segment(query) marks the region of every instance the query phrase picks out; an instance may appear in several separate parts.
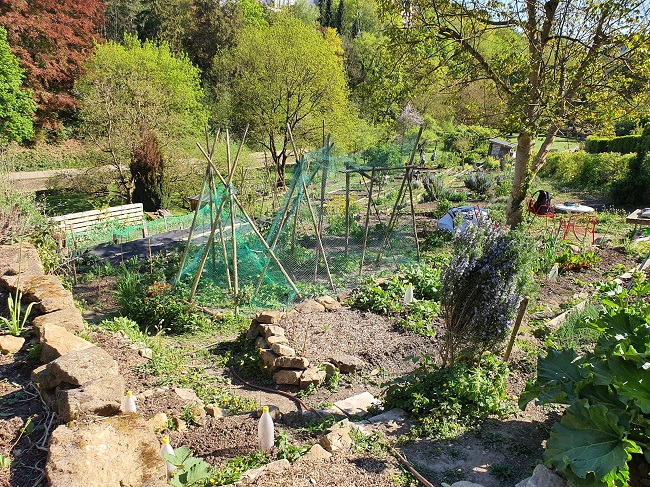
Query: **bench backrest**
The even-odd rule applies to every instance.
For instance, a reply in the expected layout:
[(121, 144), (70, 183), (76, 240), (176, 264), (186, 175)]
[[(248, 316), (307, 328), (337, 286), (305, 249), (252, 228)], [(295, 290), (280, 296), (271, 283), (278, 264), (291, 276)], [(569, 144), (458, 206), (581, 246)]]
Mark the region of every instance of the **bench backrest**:
[(136, 223), (142, 223), (144, 219), (143, 203), (135, 203), (131, 204), (111, 207), (101, 210), (94, 210), (51, 217), (49, 220), (58, 223), (62, 232), (68, 232), (75, 234), (82, 232), (97, 224), (117, 220)]

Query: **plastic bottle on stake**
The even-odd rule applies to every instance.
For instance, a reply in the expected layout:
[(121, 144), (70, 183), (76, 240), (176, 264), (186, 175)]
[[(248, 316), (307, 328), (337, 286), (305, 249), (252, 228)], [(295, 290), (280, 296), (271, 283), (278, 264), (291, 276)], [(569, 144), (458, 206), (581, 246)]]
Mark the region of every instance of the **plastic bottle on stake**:
[(123, 410), (126, 413), (135, 413), (137, 408), (136, 409), (135, 399), (131, 391), (127, 391), (126, 394), (124, 401), (124, 405)]
[(413, 294), (414, 289), (412, 284), (409, 284), (406, 289), (404, 296), (404, 304), (407, 305), (414, 301)]
[(274, 444), (274, 426), (273, 421), (270, 415), (268, 406), (263, 406), (262, 413), (258, 425), (258, 438), (260, 450), (265, 451), (271, 449)]
[[(162, 444), (160, 452), (162, 457), (163, 454), (174, 455), (174, 451), (169, 443), (169, 439), (167, 436), (163, 436), (161, 440)], [(177, 469), (177, 467), (166, 460), (167, 475), (169, 479)]]

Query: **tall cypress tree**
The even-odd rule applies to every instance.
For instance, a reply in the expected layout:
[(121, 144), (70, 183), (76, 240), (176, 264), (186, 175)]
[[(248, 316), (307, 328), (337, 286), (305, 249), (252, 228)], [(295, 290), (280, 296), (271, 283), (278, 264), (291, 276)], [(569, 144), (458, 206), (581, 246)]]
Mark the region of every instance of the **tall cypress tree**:
[(337, 29), (338, 33), (342, 35), (344, 34), (343, 30), (344, 8), (344, 1), (340, 0), (338, 6), (335, 19), (333, 26)]

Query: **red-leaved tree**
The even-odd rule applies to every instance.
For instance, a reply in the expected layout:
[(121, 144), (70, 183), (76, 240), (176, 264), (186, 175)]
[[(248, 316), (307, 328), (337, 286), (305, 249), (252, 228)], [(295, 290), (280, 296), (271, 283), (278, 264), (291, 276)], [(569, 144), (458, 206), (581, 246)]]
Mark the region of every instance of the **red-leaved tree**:
[(1, 0), (0, 5), (0, 24), (7, 29), (7, 39), (12, 51), (18, 58), (22, 67), (26, 70), (26, 85), (33, 90), (34, 99), (37, 104), (36, 123), (45, 129), (59, 129), (62, 121), (73, 113), (77, 104), (71, 93), (74, 82), (81, 74), (81, 64), (91, 52), (95, 41), (100, 39), (99, 33), (102, 27), (105, 7), (103, 0)]

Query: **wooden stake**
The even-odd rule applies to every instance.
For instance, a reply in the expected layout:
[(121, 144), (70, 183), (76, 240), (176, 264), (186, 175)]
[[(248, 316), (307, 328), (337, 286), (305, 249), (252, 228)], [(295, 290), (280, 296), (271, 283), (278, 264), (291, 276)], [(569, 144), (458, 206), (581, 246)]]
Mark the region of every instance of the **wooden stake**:
[(346, 235), (345, 244), (345, 256), (347, 259), (349, 249), (350, 227), (350, 173), (348, 170), (348, 162), (346, 162), (345, 185), (346, 188), (345, 205)]
[[(256, 235), (278, 267), (281, 272), (288, 282), (293, 291), (300, 297), (300, 293), (299, 291), (271, 248), (269, 246), (259, 231), (254, 221), (250, 217), (243, 206), (239, 201), (235, 193), (232, 197), (242, 213), (242, 214), (248, 222)], [(226, 182), (216, 167), (209, 161), (215, 173), (225, 186)], [(207, 155), (199, 144), (200, 149), (207, 158)], [(238, 163), (236, 159), (235, 164)]]
[(229, 132), (226, 128), (226, 149), (227, 155), (228, 183), (226, 189), (229, 193), (230, 218), (231, 224), (232, 254), (234, 303), (235, 303), (234, 310), (236, 316), (238, 315), (239, 305), (238, 267), (237, 254), (236, 226), (235, 213), (235, 205), (233, 200), (234, 192), (232, 186), (232, 180), (235, 170), (235, 164), (231, 164), (230, 141)]
[[(210, 164), (208, 163), (205, 171), (198, 202), (189, 232), (188, 237), (187, 244), (180, 263), (180, 267), (175, 284), (179, 283), (181, 278), (183, 269), (188, 255), (200, 209), (204, 193), (204, 188), (208, 181), (210, 168)], [(212, 149), (213, 152), (220, 131), (218, 129)], [(207, 125), (205, 129), (206, 133), (206, 141), (208, 138)], [(210, 204), (213, 205), (212, 196), (210, 198)]]
[(369, 224), (370, 214), (372, 199), (373, 189), (375, 177), (375, 168), (374, 165), (372, 169), (371, 176), (370, 185), (368, 191), (368, 199), (366, 215), (365, 223), (364, 228), (364, 238), (362, 248), (361, 260), (360, 261), (359, 276), (363, 275), (362, 274), (367, 244), (368, 235), (369, 231)]
[(517, 335), (522, 321), (529, 301), (529, 297), (524, 297), (521, 302), (519, 308), (518, 312), (513, 328), (507, 348), (504, 354), (504, 361), (508, 363), (516, 336)]

